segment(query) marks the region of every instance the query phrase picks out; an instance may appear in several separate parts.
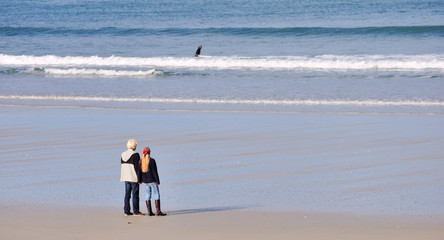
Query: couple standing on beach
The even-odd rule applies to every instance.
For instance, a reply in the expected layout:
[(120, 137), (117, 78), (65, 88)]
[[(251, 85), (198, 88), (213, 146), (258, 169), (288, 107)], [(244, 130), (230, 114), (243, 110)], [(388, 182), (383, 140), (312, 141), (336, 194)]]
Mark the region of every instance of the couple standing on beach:
[[(160, 180), (158, 175), (156, 161), (150, 157), (150, 150), (147, 146), (143, 151), (143, 156), (141, 159), (139, 153), (135, 152), (138, 142), (134, 139), (128, 139), (127, 146), (128, 150), (121, 154), (121, 181), (125, 182), (124, 213), (125, 217), (131, 215), (138, 216), (142, 216), (146, 215), (139, 211), (139, 185), (143, 183), (146, 189), (146, 204), (149, 216), (163, 216), (167, 215), (161, 211), (159, 190)], [(151, 206), (151, 199), (155, 200), (156, 214), (153, 213)], [(130, 200), (132, 194), (133, 212), (132, 214), (130, 210)]]

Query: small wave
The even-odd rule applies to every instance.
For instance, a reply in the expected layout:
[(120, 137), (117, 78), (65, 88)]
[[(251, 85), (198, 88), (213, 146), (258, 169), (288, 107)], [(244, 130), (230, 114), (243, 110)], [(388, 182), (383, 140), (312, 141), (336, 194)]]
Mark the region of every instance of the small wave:
[(161, 70), (155, 69), (145, 71), (141, 70), (136, 71), (124, 70), (118, 70), (96, 69), (88, 69), (84, 68), (80, 69), (76, 68), (65, 69), (51, 68), (43, 68), (42, 70), (45, 74), (60, 75), (84, 75), (89, 76), (87, 75), (98, 76), (132, 76), (130, 77), (146, 76), (161, 75), (165, 73)]
[(166, 71), (158, 69), (144, 70), (136, 70), (114, 69), (105, 69), (83, 68), (53, 68), (36, 67), (32, 68), (9, 68), (2, 70), (0, 70), (0, 74), (18, 74), (22, 73), (33, 74), (39, 74), (59, 76), (82, 76), (86, 77), (90, 76), (97, 77), (117, 77), (121, 76), (130, 77), (140, 77), (161, 76), (184, 75), (190, 75), (188, 76), (198, 75), (203, 76), (207, 74), (199, 74), (188, 72), (178, 72)]
[(199, 35), (205, 35), (209, 34), (213, 35), (256, 36), (286, 37), (329, 36), (353, 36), (357, 35), (390, 36), (429, 36), (444, 37), (444, 26), (437, 25), (431, 26), (392, 26), (370, 27), (341, 28), (315, 27), (285, 27), (281, 28), (259, 27), (214, 28), (128, 28), (108, 27), (93, 29), (84, 29), (40, 27), (0, 27), (0, 36), (25, 36), (48, 35), (59, 35), (90, 36), (97, 35), (120, 36), (129, 36), (172, 35), (176, 36)]
[(204, 99), (192, 98), (188, 99), (174, 98), (129, 98), (107, 97), (97, 97), (75, 96), (35, 96), (13, 95), (0, 95), (0, 100), (25, 100), (64, 101), (79, 101), (102, 102), (123, 102), (168, 103), (197, 104), (237, 104), (260, 105), (284, 105), (321, 106), (323, 105), (328, 106), (394, 106), (418, 106), (426, 107), (431, 106), (440, 107), (444, 106), (444, 101), (425, 101), (403, 100), (396, 101), (384, 100), (300, 100), (296, 99), (292, 100), (252, 99), (251, 100), (245, 99)]
[(0, 70), (0, 74), (14, 74), (19, 73), (25, 70), (23, 69), (19, 69), (14, 68), (10, 69)]
[(185, 57), (150, 57), (146, 58), (136, 57), (124, 57), (112, 56), (108, 57), (90, 56), (63, 56), (48, 55), (44, 56), (12, 55), (0, 54), (0, 67), (15, 66), (52, 67), (74, 67), (78, 68), (105, 67), (166, 68), (216, 69), (246, 69), (269, 70), (297, 70), (301, 69), (322, 70), (375, 70), (379, 69), (390, 70), (444, 70), (444, 55), (349, 55), (290, 56), (245, 57), (234, 56), (230, 57), (207, 57), (203, 58)]

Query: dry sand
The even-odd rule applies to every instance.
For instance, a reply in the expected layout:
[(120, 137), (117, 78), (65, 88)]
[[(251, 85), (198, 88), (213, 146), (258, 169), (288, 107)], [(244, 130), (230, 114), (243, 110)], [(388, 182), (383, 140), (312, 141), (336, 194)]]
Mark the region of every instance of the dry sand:
[(49, 240), (70, 239), (136, 239), (140, 238), (159, 239), (283, 239), (336, 239), (340, 240), (353, 239), (392, 239), (407, 240), (430, 239), (439, 240), (444, 239), (443, 219), (420, 216), (399, 217), (377, 216), (362, 216), (346, 214), (296, 213), (287, 213), (240, 210), (215, 211), (202, 209), (169, 211), (169, 215), (165, 217), (125, 217), (110, 209), (54, 209), (45, 211), (44, 209), (23, 209), (19, 210), (2, 207), (2, 213), (0, 219), (0, 238), (9, 240), (20, 239)]

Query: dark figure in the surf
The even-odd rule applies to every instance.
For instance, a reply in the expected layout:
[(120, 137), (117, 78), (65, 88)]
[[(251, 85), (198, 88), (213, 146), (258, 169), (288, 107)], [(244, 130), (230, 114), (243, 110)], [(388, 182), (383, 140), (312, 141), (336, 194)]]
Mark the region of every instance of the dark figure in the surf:
[(202, 47), (202, 45), (199, 45), (197, 51), (196, 49), (195, 57), (198, 57), (200, 55)]

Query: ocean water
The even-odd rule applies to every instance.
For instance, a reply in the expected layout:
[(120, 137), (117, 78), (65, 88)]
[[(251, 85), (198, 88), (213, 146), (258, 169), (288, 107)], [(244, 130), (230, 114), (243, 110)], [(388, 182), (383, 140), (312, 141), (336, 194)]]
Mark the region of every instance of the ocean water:
[[(319, 209), (374, 212), (379, 209), (391, 213), (442, 213), (442, 119), (444, 112), (444, 0), (281, 0), (206, 0), (135, 0), (127, 1), (105, 0), (30, 0), (12, 1), (0, 0), (0, 106), (31, 106), (23, 109), (3, 107), (0, 119), (2, 131), (0, 150), (3, 202), (13, 203), (31, 199), (36, 202), (64, 204), (67, 197), (75, 204), (121, 206), (121, 195), (117, 160), (129, 134), (144, 144), (152, 142), (167, 186), (162, 190), (169, 207), (232, 206), (231, 199), (240, 205), (258, 202), (262, 206), (278, 205), (299, 210)], [(123, 123), (129, 118), (116, 109), (139, 109), (208, 110), (219, 113), (203, 111), (134, 111), (134, 127)], [(268, 174), (268, 159), (274, 160), (272, 179), (266, 182), (262, 175)], [(198, 45), (203, 45), (202, 57), (193, 57)], [(33, 108), (39, 106), (72, 106), (77, 108)], [(280, 114), (280, 112), (315, 112), (315, 114)], [(30, 172), (15, 162), (30, 163)], [(155, 120), (146, 125), (147, 115)], [(356, 114), (329, 114), (349, 111)]]
[[(84, 1), (49, 0), (45, 1), (0, 1), (0, 18), (0, 103), (5, 104), (28, 104), (149, 108), (286, 111), (422, 112), (444, 113), (444, 2), (439, 0), (420, 1), (404, 0), (349, 1), (337, 0), (315, 0), (287, 1), (257, 0), (229, 1), (168, 0), (158, 1)], [(195, 58), (194, 53), (198, 45), (203, 45), (201, 57)]]

